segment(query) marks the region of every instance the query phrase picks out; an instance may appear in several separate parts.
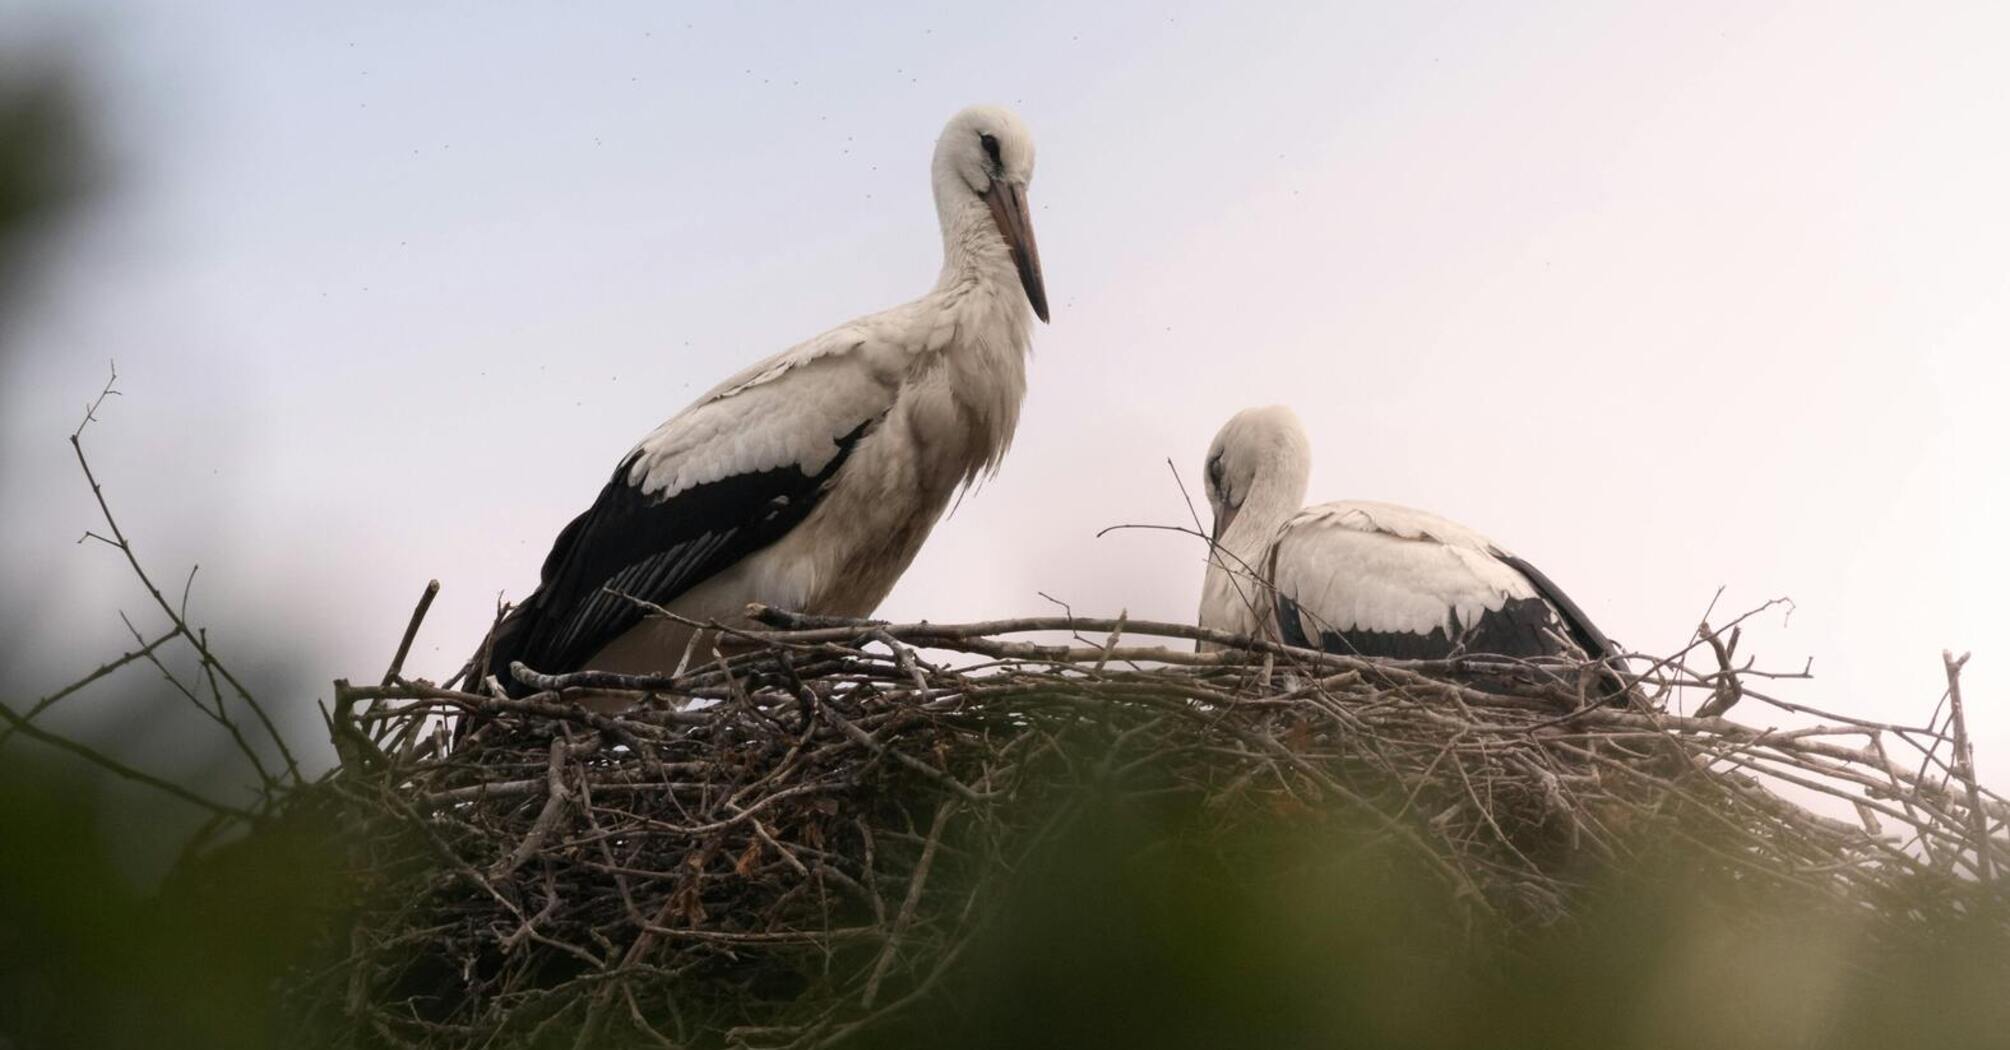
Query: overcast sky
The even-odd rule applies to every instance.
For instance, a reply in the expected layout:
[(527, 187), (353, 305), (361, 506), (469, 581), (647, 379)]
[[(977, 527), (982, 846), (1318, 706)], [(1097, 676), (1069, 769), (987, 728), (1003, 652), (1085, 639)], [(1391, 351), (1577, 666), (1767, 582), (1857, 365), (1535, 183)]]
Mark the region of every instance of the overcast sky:
[(103, 4), (0, 0), (0, 56), (63, 46), (82, 67), (108, 158), (107, 185), (5, 336), (13, 347), (0, 400), (0, 589), (36, 610), (28, 628), (50, 685), (115, 653), (142, 598), (105, 550), (73, 544), (93, 512), (62, 440), (116, 358), (124, 394), (89, 437), (102, 475), (150, 564), (170, 580), (200, 562), (194, 605), (225, 652), (282, 638), (304, 655), (290, 718), (306, 734), (330, 677), (378, 675), (425, 580), (445, 584), (412, 669), (444, 675), (473, 648), (499, 593), (525, 594), (551, 540), (639, 436), (743, 363), (927, 290), (940, 259), (925, 167), (941, 122), (967, 102), (1002, 101), (1025, 116), (1040, 146), (1031, 197), (1054, 313), (1037, 335), (1026, 410), (1005, 469), (943, 522), (882, 613), (936, 621), (1048, 612), (1042, 590), (1086, 613), (1191, 618), (1203, 553), (1191, 539), (1100, 527), (1186, 519), (1168, 458), (1197, 493), (1197, 463), (1220, 422), (1250, 403), (1289, 402), (1313, 432), (1315, 498), (1374, 497), (1423, 506), (1474, 526), (1541, 566), (1624, 644), (1653, 651), (1681, 645), (1721, 584), (1724, 610), (1791, 595), (1797, 611), (1758, 620), (1745, 648), (1784, 668), (1812, 657), (1818, 680), (1794, 695), (1859, 714), (1922, 718), (1941, 688), (1940, 648), (1976, 649), (1968, 684), (1985, 770), (2010, 779), (2010, 568), (2002, 525), (2010, 440), (2010, 6), (1753, 4), (963, 5), (713, 5)]

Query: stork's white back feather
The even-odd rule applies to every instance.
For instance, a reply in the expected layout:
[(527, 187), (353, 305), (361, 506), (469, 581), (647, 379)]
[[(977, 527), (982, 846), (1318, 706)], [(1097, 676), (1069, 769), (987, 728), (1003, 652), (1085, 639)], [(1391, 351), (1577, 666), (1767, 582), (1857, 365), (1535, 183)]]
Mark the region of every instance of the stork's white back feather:
[(665, 500), (694, 486), (736, 475), (795, 465), (810, 474), (822, 469), (838, 451), (833, 439), (865, 420), (887, 411), (898, 385), (898, 371), (872, 368), (867, 337), (859, 327), (847, 325), (762, 362), (730, 380), (654, 430), (637, 445), (627, 481), (648, 495)]
[(1448, 612), (1456, 614), (1461, 624), (1474, 624), (1484, 612), (1498, 610), (1510, 599), (1537, 597), (1535, 587), (1516, 570), (1494, 557), (1492, 543), (1475, 531), (1425, 511), (1374, 501), (1340, 501), (1309, 507), (1289, 520), (1277, 533), (1271, 565), (1278, 594), (1293, 601), (1322, 628), (1340, 631), (1357, 629), (1425, 633), (1447, 625)]
[(639, 442), (628, 481), (652, 497), (669, 498), (693, 486), (740, 474), (790, 465), (815, 474), (837, 453), (834, 440), (865, 420), (881, 417), (901, 402), (921, 425), (954, 425), (949, 417), (968, 415), (968, 425), (931, 436), (976, 458), (953, 466), (957, 481), (996, 466), (1009, 446), (1025, 386), (1024, 350), (1030, 339), (1023, 298), (1000, 297), (994, 284), (957, 282), (915, 302), (854, 321), (758, 363), (723, 382)]

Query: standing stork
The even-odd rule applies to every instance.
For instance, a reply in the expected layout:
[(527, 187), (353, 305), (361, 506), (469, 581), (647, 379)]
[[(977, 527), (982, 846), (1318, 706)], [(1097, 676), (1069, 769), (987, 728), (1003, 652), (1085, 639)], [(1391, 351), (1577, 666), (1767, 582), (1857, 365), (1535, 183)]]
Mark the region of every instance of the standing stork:
[(1609, 659), (1620, 656), (1613, 644), (1547, 576), (1471, 529), (1424, 511), (1372, 501), (1340, 501), (1302, 508), (1310, 473), (1310, 445), (1296, 414), (1281, 405), (1240, 411), (1219, 431), (1206, 459), (1206, 492), (1214, 514), (1214, 533), (1200, 611), (1201, 626), (1339, 653), (1390, 658), (1439, 659), (1459, 655)]
[(706, 633), (671, 618), (644, 615), (652, 606), (697, 623), (741, 621), (750, 601), (825, 615), (864, 616), (876, 607), (911, 562), (955, 490), (998, 466), (1011, 440), (1023, 398), (1032, 316), (1048, 320), (1047, 299), (1027, 202), (1035, 148), (1023, 121), (1005, 108), (977, 105), (953, 116), (936, 142), (930, 173), (945, 255), (936, 286), (914, 301), (842, 325), (751, 366), (717, 386), (644, 438), (620, 462), (594, 504), (563, 529), (545, 560), (538, 588), (499, 623), (472, 666), (512, 690), (511, 661), (551, 674), (586, 668), (634, 674), (675, 672), (704, 646)]

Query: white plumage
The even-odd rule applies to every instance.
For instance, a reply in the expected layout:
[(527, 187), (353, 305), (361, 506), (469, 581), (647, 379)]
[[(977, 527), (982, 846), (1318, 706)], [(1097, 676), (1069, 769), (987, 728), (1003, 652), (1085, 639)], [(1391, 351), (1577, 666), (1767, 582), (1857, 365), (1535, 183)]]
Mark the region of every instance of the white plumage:
[(1340, 630), (1375, 630), (1428, 634), (1452, 617), (1465, 624), (1476, 623), (1485, 613), (1502, 608), (1506, 600), (1538, 597), (1530, 582), (1491, 554), (1494, 545), (1477, 533), (1427, 512), (1390, 504), (1365, 501), (1339, 501), (1309, 507), (1287, 521), (1277, 535), (1274, 558), (1280, 591), (1302, 606), (1316, 609), (1323, 623)]
[(1542, 574), (1472, 529), (1424, 511), (1373, 501), (1339, 501), (1301, 508), (1310, 470), (1309, 445), (1298, 419), (1288, 408), (1276, 406), (1239, 412), (1218, 434), (1207, 459), (1207, 492), (1215, 514), (1215, 543), (1206, 577), (1200, 616), (1201, 625), (1305, 646), (1372, 656), (1435, 658), (1456, 654), (1610, 656), (1613, 647), (1574, 604)]
[(510, 661), (549, 673), (588, 668), (633, 673), (675, 671), (695, 649), (692, 630), (669, 619), (647, 617), (644, 602), (693, 621), (735, 621), (750, 601), (829, 615), (867, 615), (907, 567), (957, 487), (998, 466), (1011, 440), (1023, 395), (1032, 316), (1047, 317), (1045, 290), (1025, 196), (1034, 166), (1033, 143), (1021, 120), (1005, 109), (973, 106), (952, 118), (937, 142), (931, 172), (944, 246), (944, 263), (935, 287), (915, 301), (847, 323), (756, 364), (723, 382), (644, 438), (622, 461), (595, 504), (562, 532), (544, 566), (540, 586), (499, 625), (476, 666), (511, 687)]

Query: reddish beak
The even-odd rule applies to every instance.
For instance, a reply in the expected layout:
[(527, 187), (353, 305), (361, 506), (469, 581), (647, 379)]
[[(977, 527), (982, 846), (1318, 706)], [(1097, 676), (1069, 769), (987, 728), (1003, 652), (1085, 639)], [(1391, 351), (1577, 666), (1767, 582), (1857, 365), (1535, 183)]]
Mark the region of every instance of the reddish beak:
[(995, 223), (1006, 241), (1028, 299), (1035, 313), (1042, 322), (1049, 322), (1049, 312), (1037, 247), (1024, 192), (1019, 186), (1007, 180), (994, 180), (986, 195)]

